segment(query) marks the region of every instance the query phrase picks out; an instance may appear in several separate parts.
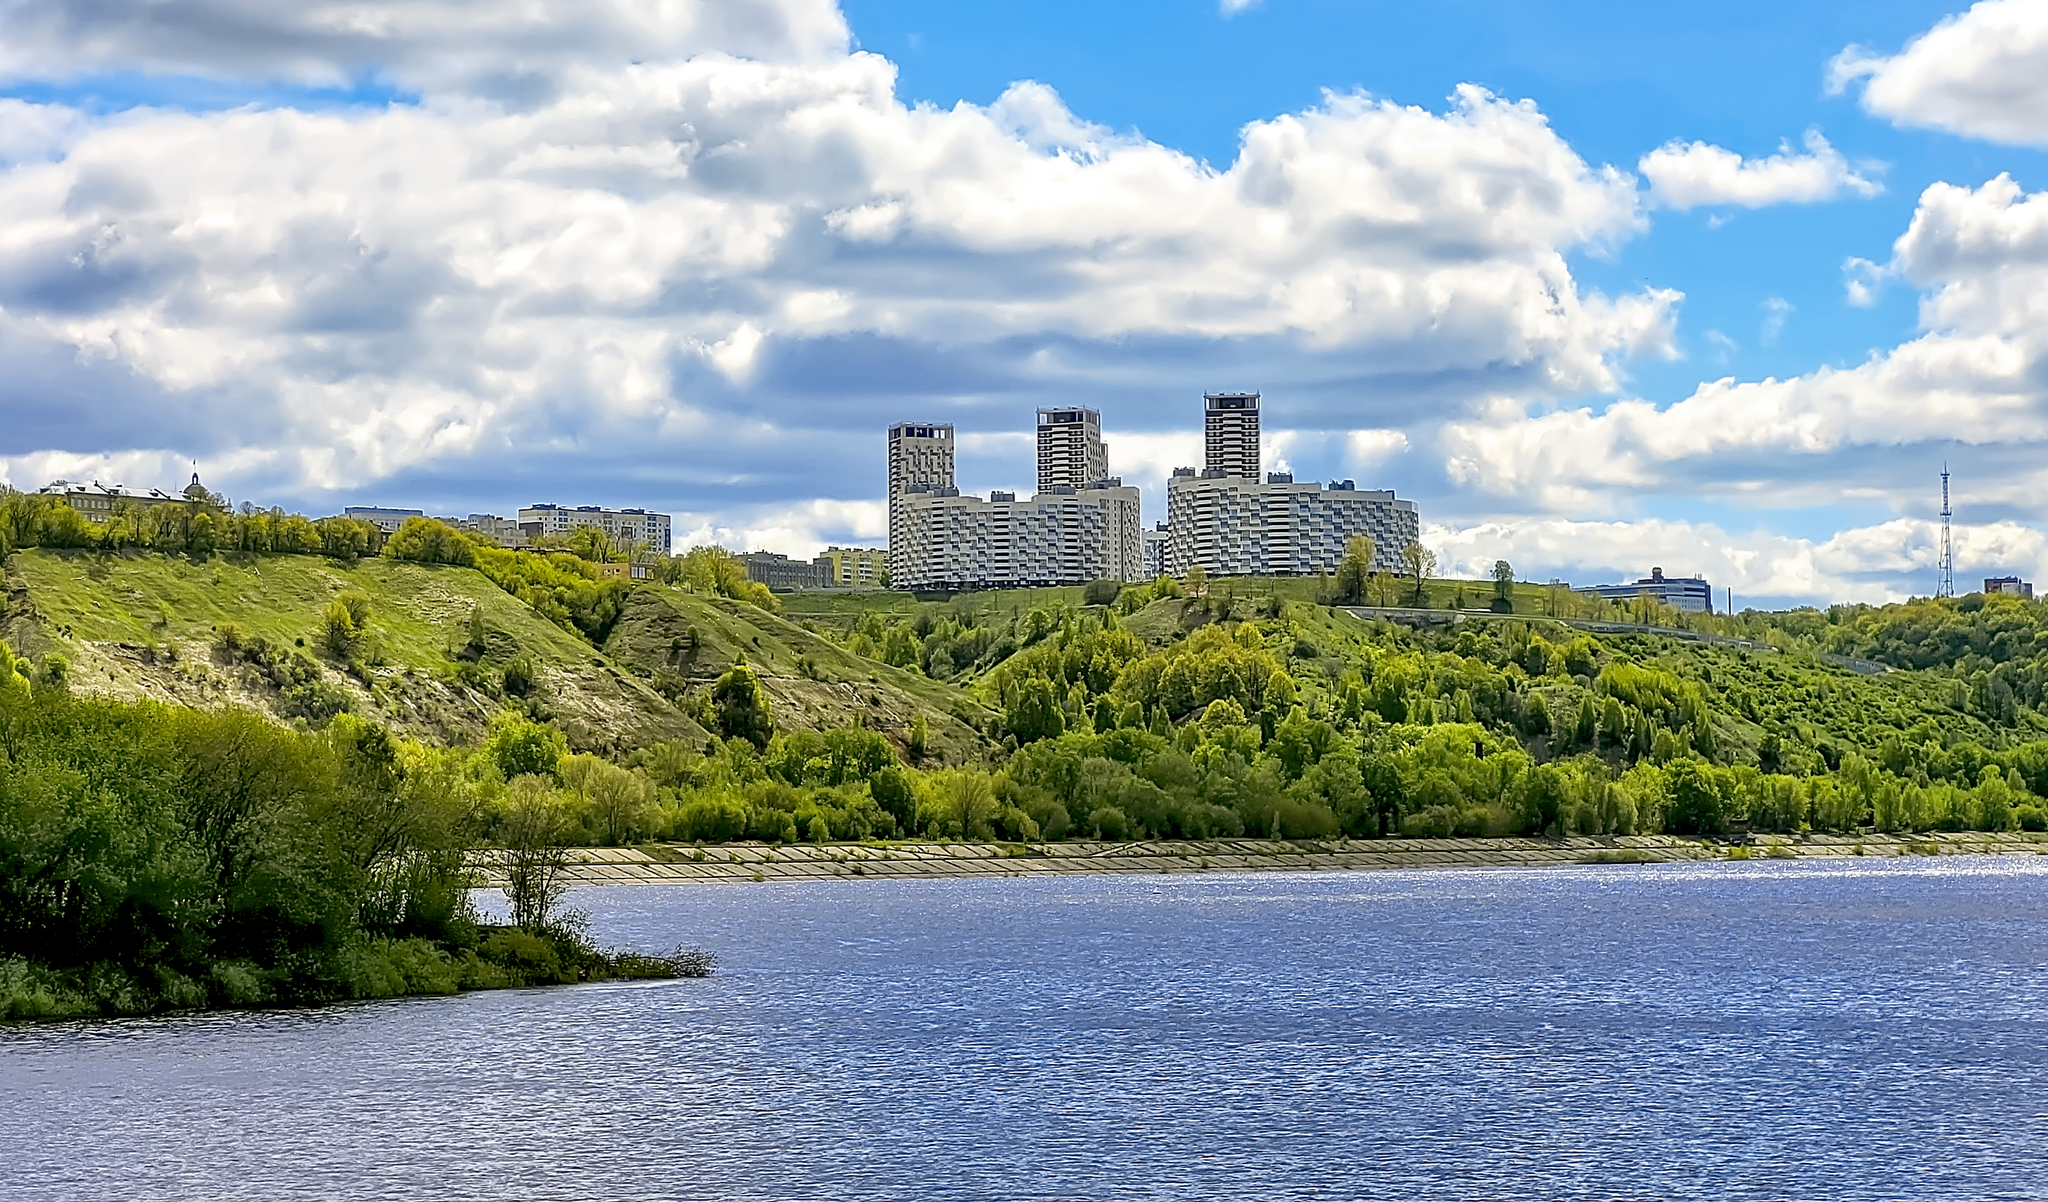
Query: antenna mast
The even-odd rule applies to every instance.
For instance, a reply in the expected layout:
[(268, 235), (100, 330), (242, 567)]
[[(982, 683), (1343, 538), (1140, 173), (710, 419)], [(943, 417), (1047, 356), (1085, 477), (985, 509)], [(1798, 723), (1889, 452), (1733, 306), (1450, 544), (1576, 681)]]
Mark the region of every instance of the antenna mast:
[(1951, 533), (1950, 472), (1945, 463), (1942, 472), (1942, 521), (1937, 569), (1936, 597), (1952, 597), (1954, 593), (1953, 564), (1953, 549)]

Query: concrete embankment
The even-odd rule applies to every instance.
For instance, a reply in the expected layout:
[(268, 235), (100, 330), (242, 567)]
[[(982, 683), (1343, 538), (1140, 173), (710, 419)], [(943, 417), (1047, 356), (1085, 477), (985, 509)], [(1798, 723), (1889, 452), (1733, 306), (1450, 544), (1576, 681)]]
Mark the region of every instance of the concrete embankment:
[[(1910, 836), (1758, 836), (1749, 845), (1733, 846), (1667, 836), (1562, 839), (1482, 838), (1292, 841), (1241, 839), (1192, 842), (987, 844), (927, 843), (812, 845), (732, 844), (705, 846), (657, 844), (639, 847), (574, 849), (569, 874), (576, 884), (670, 884), (835, 879), (874, 879), (1225, 872), (1565, 866), (1573, 864), (1989, 854), (2048, 855), (2048, 835), (1959, 833)], [(480, 853), (474, 865), (484, 884), (500, 884), (496, 853)]]

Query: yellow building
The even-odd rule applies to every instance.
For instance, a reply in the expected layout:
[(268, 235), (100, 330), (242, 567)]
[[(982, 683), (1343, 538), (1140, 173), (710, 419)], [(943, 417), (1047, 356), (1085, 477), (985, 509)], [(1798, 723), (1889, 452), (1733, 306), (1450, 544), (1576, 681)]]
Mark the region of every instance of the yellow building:
[(828, 588), (878, 589), (886, 587), (888, 580), (887, 551), (880, 549), (830, 547), (814, 559), (821, 585)]

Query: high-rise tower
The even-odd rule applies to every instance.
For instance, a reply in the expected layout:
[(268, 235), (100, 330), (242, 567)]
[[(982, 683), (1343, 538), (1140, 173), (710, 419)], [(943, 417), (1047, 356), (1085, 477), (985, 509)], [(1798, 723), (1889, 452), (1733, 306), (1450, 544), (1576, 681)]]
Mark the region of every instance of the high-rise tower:
[(1205, 395), (1205, 474), (1219, 473), (1227, 477), (1260, 480), (1259, 393), (1217, 393)]
[(1093, 409), (1074, 407), (1040, 408), (1037, 412), (1037, 486), (1041, 491), (1054, 486), (1084, 487), (1108, 477), (1106, 448), (1101, 436), (1100, 414)]
[(898, 423), (888, 428), (888, 494), (893, 498), (907, 491), (915, 484), (941, 489), (954, 487), (955, 473), (954, 431), (951, 424)]

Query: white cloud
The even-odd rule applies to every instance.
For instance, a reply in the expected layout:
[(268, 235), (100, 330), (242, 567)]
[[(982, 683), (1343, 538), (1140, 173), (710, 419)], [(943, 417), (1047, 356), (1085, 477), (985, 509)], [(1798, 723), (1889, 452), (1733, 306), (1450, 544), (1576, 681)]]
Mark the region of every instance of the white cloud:
[(1404, 431), (1388, 429), (1365, 429), (1352, 431), (1345, 435), (1343, 461), (1348, 470), (1359, 471), (1380, 467), (1388, 461), (1410, 450), (1410, 442)]
[(1831, 200), (1847, 192), (1865, 198), (1881, 193), (1882, 185), (1852, 166), (1817, 130), (1809, 130), (1804, 137), (1806, 154), (1798, 154), (1785, 142), (1771, 158), (1746, 160), (1733, 151), (1702, 142), (1670, 142), (1640, 159), (1638, 168), (1650, 183), (1652, 198), (1665, 207), (1682, 210), (1709, 205), (1736, 205), (1753, 208), (1785, 203), (1812, 203)]
[(1556, 511), (1612, 510), (1633, 490), (1680, 488), (1761, 500), (1774, 491), (1781, 504), (1824, 501), (1840, 480), (1837, 456), (1845, 450), (1956, 442), (1980, 446), (2048, 442), (2048, 194), (2023, 195), (2007, 176), (1973, 190), (1940, 183), (1928, 188), (1887, 269), (1923, 290), (1921, 336), (1852, 368), (1825, 368), (1788, 380), (1713, 381), (1666, 409), (1638, 400), (1545, 413), (1509, 422), (1456, 421), (1443, 429), (1448, 471), (1453, 481)]
[(1963, 13), (1949, 17), (1913, 40), (1898, 54), (1886, 56), (1855, 45), (1844, 50), (1829, 64), (1829, 88), (1837, 92), (1862, 81), (1862, 107), (1901, 125), (1929, 128), (2015, 145), (2048, 146), (2048, 3), (2043, 0), (1982, 0)]
[(1219, 13), (1226, 19), (1237, 14), (1253, 8), (1259, 7), (1263, 4), (1263, 0), (1219, 0)]
[(1782, 334), (1785, 325), (1796, 306), (1783, 298), (1774, 296), (1766, 299), (1761, 305), (1765, 315), (1760, 326), (1759, 339), (1763, 346), (1774, 346)]

